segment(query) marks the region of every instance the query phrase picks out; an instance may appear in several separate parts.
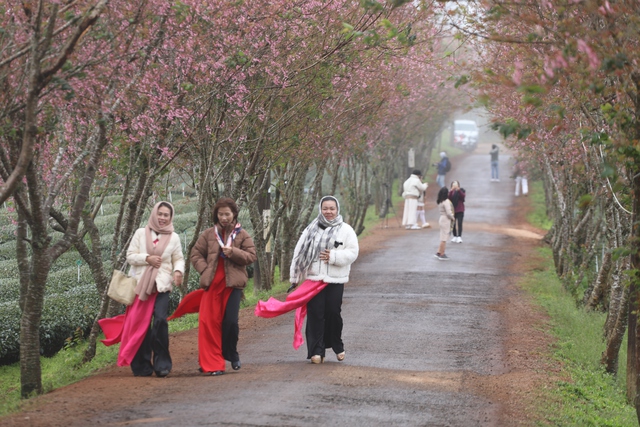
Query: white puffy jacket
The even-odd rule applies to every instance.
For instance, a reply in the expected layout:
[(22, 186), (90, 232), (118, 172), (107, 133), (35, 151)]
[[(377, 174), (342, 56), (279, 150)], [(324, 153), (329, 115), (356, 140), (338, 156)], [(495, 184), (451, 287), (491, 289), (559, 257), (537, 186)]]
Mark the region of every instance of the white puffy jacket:
[[(313, 261), (307, 272), (306, 279), (315, 281), (323, 281), (326, 283), (348, 283), (351, 264), (357, 259), (359, 251), (359, 246), (357, 236), (352, 227), (346, 223), (342, 223), (339, 229), (333, 237), (335, 243), (331, 249), (329, 262), (320, 261), (318, 258)], [(307, 230), (305, 229), (298, 241), (295, 249), (293, 259), (295, 259), (299, 252), (302, 245), (306, 238)], [(295, 277), (294, 265), (293, 262), (290, 271), (290, 283), (301, 283), (306, 278), (299, 278)], [(318, 244), (322, 236), (329, 229), (325, 229), (322, 233), (316, 233), (314, 244)]]
[(419, 176), (412, 174), (403, 184), (403, 192), (402, 196), (405, 198), (409, 196), (419, 197), (422, 192), (426, 191), (428, 185), (427, 183), (423, 183)]
[[(171, 234), (169, 243), (162, 255), (162, 261), (161, 266), (156, 277), (156, 283), (157, 291), (161, 293), (171, 291), (173, 278), (172, 275), (174, 271), (179, 271), (184, 274), (185, 265), (180, 238), (175, 232)], [(142, 276), (148, 265), (146, 261), (147, 254), (145, 228), (139, 228), (134, 235), (127, 251), (127, 261), (131, 266), (129, 275), (139, 280)], [(157, 236), (152, 230), (152, 240)], [(166, 238), (166, 235), (159, 238)]]

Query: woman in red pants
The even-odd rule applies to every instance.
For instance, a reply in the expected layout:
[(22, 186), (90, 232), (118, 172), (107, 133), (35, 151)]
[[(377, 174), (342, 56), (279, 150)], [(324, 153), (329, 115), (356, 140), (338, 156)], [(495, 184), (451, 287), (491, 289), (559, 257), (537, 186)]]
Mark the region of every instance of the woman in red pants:
[(210, 375), (222, 375), (225, 370), (225, 360), (230, 361), (233, 369), (238, 370), (241, 366), (237, 348), (239, 333), (238, 318), (241, 298), (248, 279), (246, 266), (256, 261), (255, 246), (250, 236), (238, 222), (238, 207), (231, 198), (221, 198), (213, 208), (214, 226), (204, 231), (200, 236), (190, 254), (191, 262), (200, 275), (200, 286), (203, 290), (199, 310), (199, 321), (198, 344), (200, 371)]

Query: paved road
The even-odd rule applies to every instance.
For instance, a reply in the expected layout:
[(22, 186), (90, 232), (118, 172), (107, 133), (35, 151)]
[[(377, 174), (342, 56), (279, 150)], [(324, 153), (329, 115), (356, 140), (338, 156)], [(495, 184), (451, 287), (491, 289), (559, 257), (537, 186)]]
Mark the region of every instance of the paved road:
[[(274, 319), (252, 319), (251, 326), (243, 325), (239, 347), (244, 368), (220, 377), (203, 377), (196, 373), (197, 364), (193, 334), (172, 338), (172, 349), (188, 345), (192, 350), (184, 360), (174, 360), (174, 370), (168, 379), (133, 378), (125, 367), (91, 379), (96, 395), (118, 387), (122, 394), (120, 400), (107, 402), (101, 407), (74, 413), (73, 409), (82, 406), (82, 396), (71, 397), (74, 389), (51, 393), (49, 404), (68, 408), (70, 425), (124, 425), (185, 426), (214, 425), (237, 426), (295, 426), (318, 425), (355, 426), (486, 426), (510, 425), (502, 417), (503, 406), (497, 400), (474, 387), (470, 378), (489, 377), (504, 373), (503, 320), (495, 307), (506, 294), (509, 276), (505, 267), (515, 260), (512, 251), (502, 250), (510, 236), (504, 232), (513, 198), (512, 180), (490, 183), (488, 146), (481, 145), (475, 152), (457, 160), (447, 180), (458, 179), (467, 192), (467, 207), (462, 244), (447, 243), (447, 252), (451, 261), (440, 261), (433, 257), (438, 244), (438, 229), (411, 231), (398, 228), (393, 220), (389, 221), (388, 237), (378, 249), (358, 259), (352, 271), (352, 280), (345, 290), (343, 310), (346, 360), (339, 364), (328, 349), (327, 362), (320, 366), (307, 363), (304, 347), (297, 351), (292, 348), (293, 313)], [(429, 222), (437, 224), (435, 200), (427, 201)], [(507, 156), (501, 156), (501, 171), (506, 176)], [(37, 418), (39, 413), (31, 413), (34, 424)]]

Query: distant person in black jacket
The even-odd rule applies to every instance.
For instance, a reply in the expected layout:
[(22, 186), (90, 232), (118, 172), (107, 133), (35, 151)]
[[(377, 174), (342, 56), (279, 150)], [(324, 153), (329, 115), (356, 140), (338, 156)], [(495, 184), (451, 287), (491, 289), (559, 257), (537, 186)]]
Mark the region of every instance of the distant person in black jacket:
[(440, 152), (441, 161), (433, 165), (437, 167), (437, 173), (438, 173), (436, 181), (440, 188), (446, 187), (445, 182), (445, 177), (446, 173), (450, 171), (451, 167), (451, 163), (447, 156), (446, 152)]
[(462, 233), (462, 226), (464, 217), (465, 205), (464, 205), (466, 193), (463, 187), (462, 189), (458, 181), (453, 181), (451, 184), (451, 190), (449, 191), (448, 198), (452, 203), (454, 211), (454, 219), (452, 232), (453, 236), (450, 242), (458, 243), (462, 243), (461, 235)]

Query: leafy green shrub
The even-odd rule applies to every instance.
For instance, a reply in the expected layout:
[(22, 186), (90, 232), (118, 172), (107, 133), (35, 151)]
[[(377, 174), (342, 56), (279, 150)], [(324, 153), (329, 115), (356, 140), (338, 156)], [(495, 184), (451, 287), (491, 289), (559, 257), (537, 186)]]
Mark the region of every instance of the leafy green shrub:
[(15, 259), (16, 254), (15, 249), (15, 240), (10, 240), (0, 244), (0, 260), (6, 260)]
[[(65, 253), (54, 263), (48, 276), (40, 335), (42, 354), (49, 356), (63, 348), (67, 339), (77, 337), (81, 333), (87, 333), (99, 309), (100, 298), (94, 285), (89, 267), (74, 248)], [(15, 256), (15, 227), (9, 218), (0, 219), (0, 365), (17, 361), (19, 356), (19, 329), (21, 312), (18, 306), (19, 292), (19, 281)], [(176, 213), (173, 222), (184, 246), (185, 236), (188, 243), (192, 239), (197, 221), (197, 200), (189, 197), (182, 198), (181, 191), (174, 191), (173, 197)], [(114, 226), (120, 207), (120, 196), (114, 195), (106, 198), (101, 211), (94, 221), (100, 232), (100, 241), (103, 252), (103, 262), (107, 263), (113, 238)], [(252, 228), (247, 209), (240, 211), (239, 219), (245, 229), (252, 233)], [(199, 288), (199, 275), (192, 270), (187, 288), (190, 292)], [(176, 309), (180, 299), (180, 292), (172, 292), (170, 299), (170, 312)], [(78, 283), (78, 260), (82, 260), (80, 267), (80, 283)], [(148, 212), (143, 217), (141, 226), (145, 226), (148, 216)], [(253, 266), (249, 266), (249, 276), (253, 277)], [(61, 236), (54, 233), (54, 241)], [(188, 253), (185, 258), (188, 263)]]
[(0, 206), (0, 243), (3, 243), (7, 241), (15, 240), (15, 236), (17, 227), (15, 222), (17, 218), (17, 214), (14, 212), (10, 212), (1, 205)]
[(16, 273), (8, 278), (0, 279), (0, 303), (15, 301), (19, 299), (19, 294), (20, 286), (19, 279)]
[(198, 218), (197, 212), (193, 211), (195, 212), (190, 212), (182, 214), (175, 215), (173, 219), (173, 223), (175, 232), (181, 235), (182, 238), (182, 233), (186, 231), (187, 229), (194, 228)]
[(51, 273), (74, 268), (76, 269), (76, 277), (77, 275), (77, 261), (80, 260), (82, 261), (84, 266), (86, 266), (86, 264), (80, 255), (75, 249), (71, 249), (60, 256), (54, 263), (51, 268)]
[(2, 278), (13, 277), (17, 276), (17, 263), (15, 258), (11, 259), (0, 261), (0, 283), (2, 283)]
[(89, 268), (86, 263), (80, 266), (80, 283), (78, 283), (78, 267), (74, 264), (57, 270), (50, 273), (47, 280), (47, 295), (56, 294), (70, 290), (78, 286), (84, 282), (86, 284), (89, 282), (93, 283), (93, 279)]
[(99, 231), (101, 236), (109, 233), (113, 234), (114, 229), (114, 225), (117, 219), (117, 213), (107, 215), (99, 215), (95, 218), (94, 223)]
[(103, 203), (102, 208), (98, 216), (107, 215), (118, 214), (120, 209), (120, 203), (121, 199), (119, 195), (111, 200), (107, 199)]
[(77, 327), (88, 333), (98, 312), (101, 299), (94, 284), (75, 286), (66, 292), (46, 297), (43, 312), (42, 322), (40, 328), (40, 336), (43, 356), (52, 356), (64, 346), (66, 338), (72, 337)]
[[(42, 320), (40, 327), (41, 352), (45, 356), (51, 356), (64, 347), (66, 339), (73, 336), (79, 327), (85, 334), (90, 330), (99, 308), (100, 298), (94, 284), (73, 287), (67, 291), (45, 297)], [(19, 341), (21, 312), (16, 301), (0, 303), (0, 364), (8, 364), (19, 360)]]
[(9, 364), (19, 360), (19, 350), (20, 320), (21, 312), (17, 300), (9, 302), (0, 302), (0, 365)]

